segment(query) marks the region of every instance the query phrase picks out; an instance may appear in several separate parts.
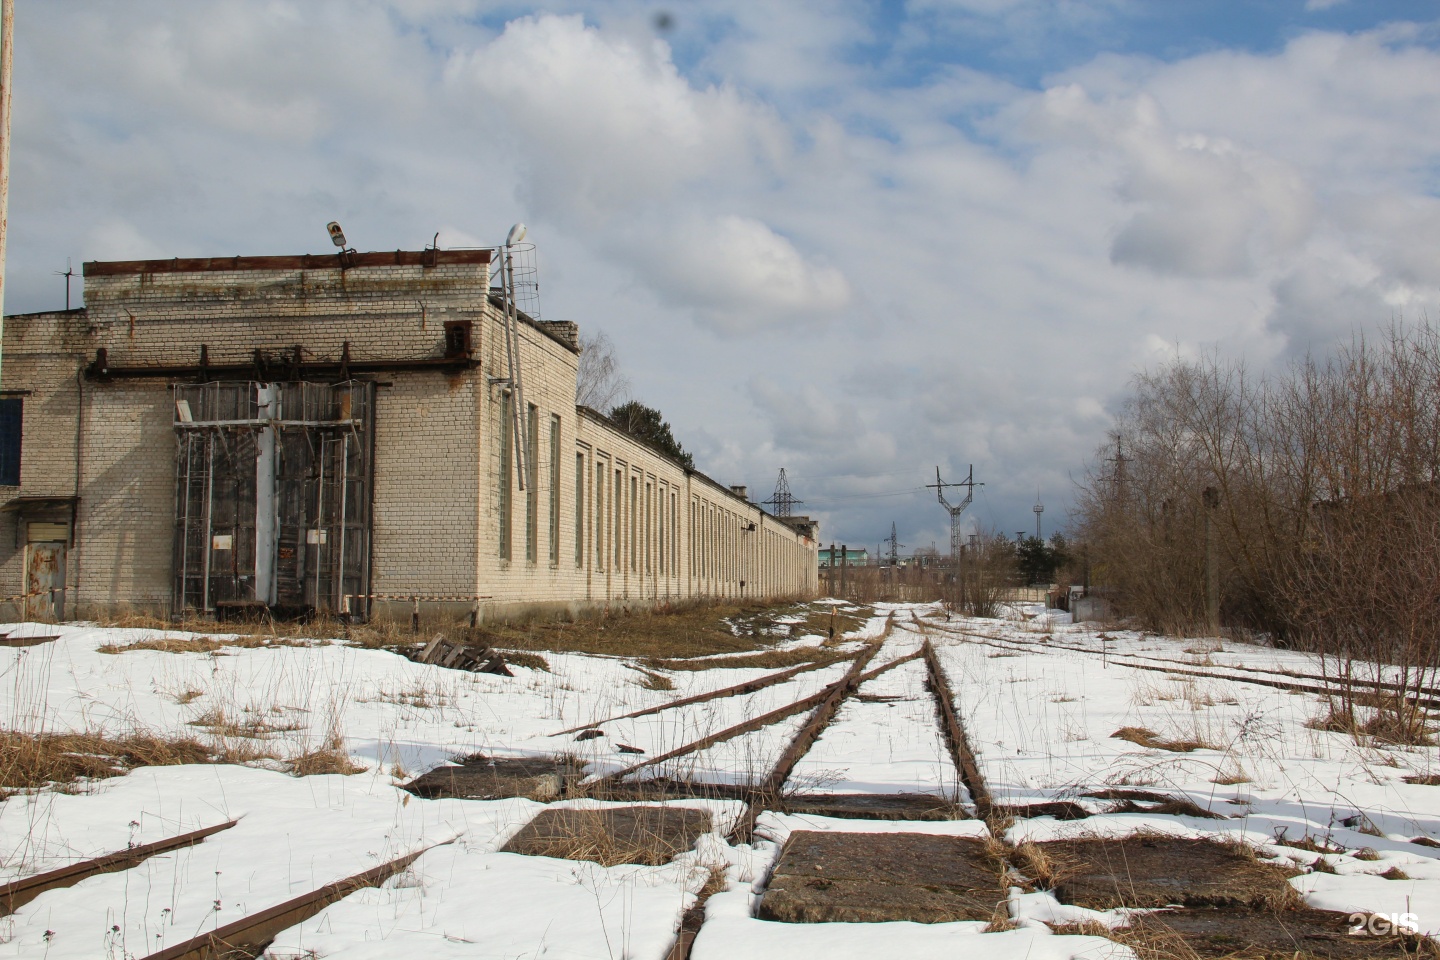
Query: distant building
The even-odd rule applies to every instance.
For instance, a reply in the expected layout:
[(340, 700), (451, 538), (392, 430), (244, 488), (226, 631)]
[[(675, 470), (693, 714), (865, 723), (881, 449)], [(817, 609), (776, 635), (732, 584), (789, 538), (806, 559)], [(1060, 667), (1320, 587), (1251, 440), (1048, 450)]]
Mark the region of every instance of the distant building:
[(843, 562), (848, 566), (866, 566), (869, 562), (869, 554), (865, 548), (845, 549), (835, 549), (832, 557), (832, 550), (828, 548), (818, 549), (818, 564), (820, 568), (826, 568), (832, 566), (839, 566)]
[[(491, 250), (409, 252), (86, 263), (83, 309), (7, 317), (4, 332), (4, 391), (0, 395), (0, 595), (18, 596), (27, 616), (105, 616), (132, 609), (164, 614), (218, 615), (255, 610), (409, 616), (413, 608), (482, 620), (709, 597), (807, 596), (817, 589), (814, 525), (787, 524), (721, 484), (665, 457), (574, 402), (579, 347), (576, 325), (519, 318), (511, 327), (492, 286)], [(506, 346), (518, 351), (525, 409), (516, 409)]]

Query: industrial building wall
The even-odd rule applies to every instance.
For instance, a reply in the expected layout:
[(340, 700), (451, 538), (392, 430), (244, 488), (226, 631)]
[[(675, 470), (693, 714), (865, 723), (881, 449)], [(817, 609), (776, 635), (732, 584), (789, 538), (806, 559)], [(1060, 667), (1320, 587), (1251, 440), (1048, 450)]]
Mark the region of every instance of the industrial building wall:
[[(713, 481), (683, 468), (573, 403), (578, 354), (573, 325), (524, 322), (518, 326), (529, 440), (530, 483), (521, 491), (510, 424), (506, 419), (509, 370), (501, 312), (488, 302), (489, 278), (485, 263), (402, 265), (304, 269), (215, 269), (148, 272), (147, 265), (87, 264), (86, 310), (9, 318), (5, 333), (4, 388), (26, 390), (21, 488), (0, 488), (0, 597), (23, 592), (25, 532), (7, 501), (52, 496), (51, 514), (71, 509), (79, 470), (77, 537), (66, 558), (71, 615), (103, 615), (138, 606), (161, 614), (171, 610), (175, 527), (176, 415), (171, 380), (196, 381), (201, 345), (211, 366), (251, 364), (261, 350), (275, 380), (287, 379), (288, 363), (338, 359), (346, 342), (353, 362), (444, 356), (446, 320), (471, 322), (472, 368), (403, 369), (376, 375), (372, 593), (375, 613), (408, 616), (411, 596), (426, 597), (426, 612), (491, 618), (698, 597), (785, 596), (814, 592), (816, 544)], [(103, 348), (110, 368), (168, 365), (192, 372), (139, 379), (86, 379), (79, 375)], [(508, 557), (502, 527), (509, 510)]]

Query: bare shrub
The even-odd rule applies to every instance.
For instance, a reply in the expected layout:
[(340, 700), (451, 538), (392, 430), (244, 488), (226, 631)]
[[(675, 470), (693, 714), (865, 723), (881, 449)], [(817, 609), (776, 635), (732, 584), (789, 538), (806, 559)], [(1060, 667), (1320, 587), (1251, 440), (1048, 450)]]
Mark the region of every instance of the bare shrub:
[(1307, 358), (1276, 374), (1256, 377), (1241, 364), (1212, 357), (1172, 363), (1138, 377), (1113, 433), (1082, 481), (1078, 507), (1079, 532), (1095, 579), (1122, 613), (1135, 616), (1149, 629), (1176, 634), (1254, 631), (1322, 655), (1339, 714), (1327, 727), (1393, 743), (1428, 743), (1429, 737), (1417, 700), (1440, 664), (1440, 528), (1440, 329), (1426, 323), (1392, 326), (1377, 343), (1357, 338), (1324, 361)]

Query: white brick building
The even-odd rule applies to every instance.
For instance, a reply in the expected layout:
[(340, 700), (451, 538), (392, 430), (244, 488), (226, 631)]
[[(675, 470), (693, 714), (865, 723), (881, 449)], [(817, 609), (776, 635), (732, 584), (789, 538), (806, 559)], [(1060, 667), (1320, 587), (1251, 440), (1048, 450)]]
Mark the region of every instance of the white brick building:
[(124, 611), (221, 613), (255, 607), (408, 615), (417, 597), (424, 612), (486, 619), (693, 598), (806, 596), (817, 588), (815, 530), (803, 522), (779, 520), (703, 474), (688, 470), (573, 403), (578, 353), (574, 324), (520, 320), (516, 325), (524, 392), (525, 449), (516, 449), (503, 310), (491, 289), (490, 250), (86, 263), (84, 309), (6, 317), (0, 406), (0, 592), (36, 615), (50, 614), (51, 586), (60, 615), (85, 618)]

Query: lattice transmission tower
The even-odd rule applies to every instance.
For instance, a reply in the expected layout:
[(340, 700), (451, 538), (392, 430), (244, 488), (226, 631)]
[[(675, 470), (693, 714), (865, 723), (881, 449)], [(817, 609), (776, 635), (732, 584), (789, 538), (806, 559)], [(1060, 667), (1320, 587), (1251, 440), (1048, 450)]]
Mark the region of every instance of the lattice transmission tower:
[[(961, 553), (962, 537), (960, 519), (964, 511), (973, 502), (974, 486), (984, 486), (973, 481), (973, 463), (969, 470), (966, 481), (955, 483), (946, 483), (942, 479), (937, 465), (937, 483), (926, 487), (937, 490), (938, 502), (949, 512), (951, 523), (951, 552), (952, 562), (958, 562)], [(943, 490), (951, 487), (965, 487), (968, 493), (956, 504), (949, 503)]]
[(792, 495), (785, 470), (782, 466), (779, 472), (774, 492), (771, 498), (761, 503), (774, 506), (774, 515), (778, 517), (791, 517), (793, 506), (805, 502), (796, 498)]
[(893, 568), (898, 566), (899, 556), (899, 548), (905, 545), (899, 543), (896, 528), (896, 524), (892, 521), (892, 531), (890, 537), (885, 541), (889, 546), (886, 555), (888, 566)]

